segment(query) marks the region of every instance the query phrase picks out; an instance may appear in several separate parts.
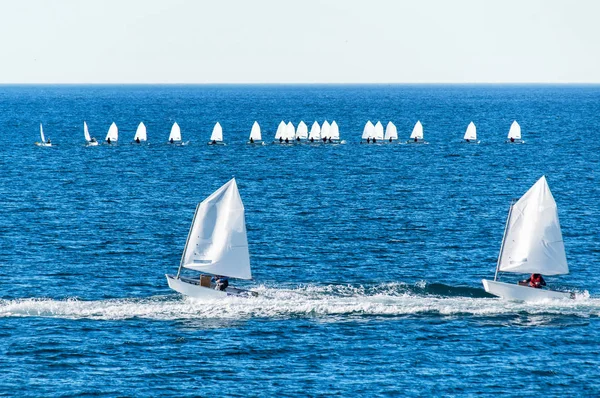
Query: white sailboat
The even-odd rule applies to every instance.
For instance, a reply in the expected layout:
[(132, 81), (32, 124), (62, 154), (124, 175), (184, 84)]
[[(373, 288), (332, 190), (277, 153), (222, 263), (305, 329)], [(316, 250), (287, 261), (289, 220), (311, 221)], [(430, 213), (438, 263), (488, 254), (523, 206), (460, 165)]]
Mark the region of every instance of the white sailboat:
[(214, 127), (210, 138), (209, 145), (216, 145), (223, 144), (223, 131), (221, 126), (219, 122), (217, 122)]
[(113, 122), (109, 128), (108, 132), (105, 138), (106, 143), (110, 144), (112, 143), (116, 143), (118, 140), (118, 129), (117, 125)]
[(339, 127), (336, 121), (332, 121), (331, 125), (330, 126), (330, 139), (333, 141), (339, 141), (340, 139)]
[(137, 128), (136, 133), (134, 137), (134, 141), (135, 143), (139, 143), (147, 141), (147, 133), (145, 124), (141, 121)]
[(308, 138), (308, 128), (306, 124), (302, 121), (298, 124), (298, 126), (296, 130), (296, 136), (295, 134), (296, 141), (305, 140)]
[(325, 120), (322, 125), (321, 128), (321, 138), (323, 142), (327, 142), (326, 141), (331, 139), (331, 127), (329, 123)]
[(93, 137), (91, 137), (88, 128), (87, 124), (84, 120), (84, 137), (87, 143), (87, 146), (97, 146), (98, 144), (97, 140)]
[(420, 121), (418, 121), (415, 125), (411, 134), (410, 139), (407, 143), (426, 143), (424, 140), (423, 127)]
[(511, 205), (509, 211), (496, 269), (494, 280), (482, 280), (486, 292), (509, 300), (532, 301), (547, 299), (555, 299), (572, 298), (572, 293), (555, 291), (499, 282), (498, 273), (501, 272), (552, 275), (568, 274), (569, 272), (556, 204), (548, 186), (545, 176), (542, 176), (520, 199)]
[[(212, 299), (224, 298), (229, 295), (240, 296), (256, 295), (256, 293), (228, 286), (225, 290), (217, 290), (215, 285), (211, 283), (211, 275), (249, 280), (252, 278), (246, 230), (244, 208), (235, 179), (232, 179), (199, 204), (196, 209), (182, 256), (177, 275), (166, 275), (169, 287), (174, 290), (185, 295), (197, 298)], [(181, 275), (183, 268), (199, 272), (200, 276), (190, 277)]]
[(507, 138), (507, 143), (515, 143), (520, 144), (525, 142), (521, 139), (521, 128), (519, 124), (518, 124), (515, 119), (511, 125)]
[(288, 122), (285, 128), (283, 139), (284, 139), (285, 143), (289, 143), (294, 141), (295, 137), (295, 127), (291, 121), (289, 122)]
[(308, 139), (311, 143), (314, 142), (318, 142), (321, 138), (321, 128), (318, 122), (316, 121), (312, 124), (311, 129), (308, 138)]
[(375, 130), (374, 126), (370, 120), (365, 124), (365, 126), (363, 130), (362, 139), (367, 141), (368, 144), (372, 139), (373, 139)]
[(255, 121), (251, 129), (249, 140), (249, 143), (253, 144), (254, 143), (260, 143), (262, 142), (261, 131), (260, 126), (257, 121)]
[(171, 129), (168, 142), (174, 144), (178, 144), (182, 142), (182, 139), (180, 127), (177, 122), (174, 122)]
[(375, 142), (378, 140), (383, 141), (384, 137), (384, 132), (382, 124), (379, 120), (375, 125), (374, 127), (374, 131), (373, 142)]
[(465, 133), (463, 138), (465, 143), (479, 143), (479, 141), (477, 141), (477, 138), (476, 127), (472, 121), (471, 121), (468, 126)]
[(287, 127), (285, 122), (283, 121), (281, 121), (278, 126), (275, 136), (275, 141), (283, 142), (285, 138), (286, 128)]
[(389, 121), (386, 127), (384, 139), (387, 141), (391, 142), (398, 139), (398, 135), (396, 126), (390, 121)]
[(51, 140), (49, 139), (46, 140), (43, 130), (42, 123), (40, 123), (40, 134), (41, 142), (36, 142), (36, 144), (37, 146), (50, 147), (52, 146)]

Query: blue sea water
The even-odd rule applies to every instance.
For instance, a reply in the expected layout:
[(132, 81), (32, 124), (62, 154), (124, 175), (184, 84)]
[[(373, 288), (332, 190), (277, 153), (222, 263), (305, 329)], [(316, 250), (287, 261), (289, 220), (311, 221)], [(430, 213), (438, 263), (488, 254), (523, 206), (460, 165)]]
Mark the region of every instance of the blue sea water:
[[(0, 86), (0, 270), (0, 396), (347, 396), (544, 394), (550, 396), (600, 396), (599, 182), (600, 154), (600, 86), (376, 86)], [(493, 276), (510, 199), (521, 196), (541, 175), (546, 175), (558, 205), (571, 274), (545, 278), (553, 287), (577, 291), (576, 300), (530, 304), (506, 302), (486, 295), (480, 281)], [(229, 298), (221, 302), (198, 302), (169, 291), (163, 274), (176, 272), (195, 205), (235, 175), (245, 207), (254, 281), (237, 283), (261, 293), (254, 299)], [(245, 145), (253, 121), (260, 122), (266, 142), (271, 140), (280, 121), (337, 121), (345, 145)], [(360, 145), (360, 137), (365, 121), (395, 122), (401, 139), (407, 139), (416, 120), (422, 120), (428, 145)], [(102, 139), (113, 120), (120, 128), (118, 146), (84, 147), (82, 124), (85, 119), (93, 136)], [(513, 120), (520, 122), (526, 145), (505, 145), (504, 140)], [(469, 121), (476, 123), (481, 145), (466, 145), (459, 142)], [(217, 120), (223, 127), (226, 146), (205, 145)], [(172, 122), (177, 121), (187, 146), (166, 145)], [(139, 121), (148, 127), (148, 145), (130, 144)], [(36, 147), (40, 121), (55, 148)], [(520, 275), (503, 275), (504, 280), (516, 280)]]

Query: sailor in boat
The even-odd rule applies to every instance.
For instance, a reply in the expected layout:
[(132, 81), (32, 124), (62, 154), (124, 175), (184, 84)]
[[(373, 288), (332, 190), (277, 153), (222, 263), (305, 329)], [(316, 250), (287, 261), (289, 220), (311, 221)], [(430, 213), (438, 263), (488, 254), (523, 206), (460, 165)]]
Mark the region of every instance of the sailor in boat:
[(111, 140), (109, 136), (106, 140), (107, 144), (111, 144)]
[(376, 144), (376, 139), (374, 136), (372, 140), (374, 144), (375, 142)]
[(252, 145), (254, 142), (254, 141), (252, 137), (250, 137), (250, 141), (249, 141)]
[(215, 290), (225, 291), (226, 289), (229, 285), (229, 278), (225, 276), (215, 275), (210, 281), (216, 283)]
[(417, 141), (418, 143), (418, 139), (416, 136), (414, 139), (415, 144)]
[(468, 138), (464, 140), (467, 142), (468, 144), (470, 141)]
[(392, 141), (392, 137), (391, 138), (390, 136), (389, 141), (391, 144), (393, 140)]
[(51, 141), (49, 137), (46, 142), (47, 144), (51, 144)]
[(136, 137), (136, 141), (135, 141), (138, 145), (140, 142), (140, 138), (138, 137)]
[(289, 138), (286, 138), (285, 141), (286, 144), (289, 143)]
[(174, 143), (174, 139), (172, 138), (171, 137), (169, 142), (172, 144)]
[(296, 137), (296, 141), (299, 142), (300, 142), (300, 137)]
[(217, 142), (215, 141), (217, 140), (213, 140), (211, 143), (212, 145), (216, 145)]
[(333, 142), (330, 136), (328, 139), (329, 144), (330, 143), (332, 143)]
[(514, 143), (515, 141), (514, 137), (511, 137), (510, 140), (511, 143)]
[(367, 144), (370, 143), (370, 138), (371, 137), (367, 138)]
[(96, 138), (94, 137), (93, 136), (90, 140), (91, 143), (93, 143), (97, 142)]
[(283, 142), (283, 138), (281, 136), (279, 139), (280, 144), (281, 143)]
[(544, 286), (546, 286), (546, 283), (544, 279), (541, 274), (533, 273), (535, 274), (531, 274), (530, 278), (524, 280), (519, 282), (519, 285), (524, 286), (528, 286), (534, 288), (540, 289)]
[(311, 143), (314, 143), (314, 137), (311, 137), (310, 140)]

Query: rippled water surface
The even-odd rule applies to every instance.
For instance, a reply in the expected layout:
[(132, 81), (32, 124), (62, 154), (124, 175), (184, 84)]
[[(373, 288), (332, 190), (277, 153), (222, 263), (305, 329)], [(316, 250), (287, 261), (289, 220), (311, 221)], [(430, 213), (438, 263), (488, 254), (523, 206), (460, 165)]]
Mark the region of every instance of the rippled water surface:
[[(524, 391), (555, 396), (599, 396), (600, 336), (599, 242), (600, 86), (383, 86), (0, 87), (0, 265), (3, 276), (0, 293), (0, 395), (41, 396), (144, 396), (491, 395)], [(501, 301), (485, 294), (480, 279), (493, 276), (510, 199), (520, 196), (544, 173), (557, 202), (571, 274), (546, 279), (555, 288), (576, 291), (576, 299), (528, 304)], [(257, 298), (199, 302), (169, 291), (163, 274), (176, 271), (195, 205), (235, 175), (245, 207), (254, 281), (237, 283), (260, 293)], [(281, 119), (295, 123), (337, 120), (344, 145), (245, 145), (253, 121), (258, 120), (269, 143)], [(428, 145), (359, 145), (365, 121), (395, 122), (401, 139), (407, 139), (416, 120), (422, 120)], [(102, 139), (113, 120), (120, 128), (118, 146), (84, 147), (82, 124), (86, 120), (93, 136)], [(525, 145), (503, 144), (510, 125), (516, 119), (521, 124)], [(470, 120), (477, 124), (480, 145), (466, 145), (459, 142)], [(226, 146), (206, 146), (212, 127), (218, 120), (223, 127)], [(180, 124), (186, 147), (165, 144), (173, 121)], [(148, 145), (137, 146), (130, 143), (140, 120), (148, 127)], [(55, 148), (36, 148), (40, 121)], [(503, 280), (516, 280), (520, 275), (503, 275)]]

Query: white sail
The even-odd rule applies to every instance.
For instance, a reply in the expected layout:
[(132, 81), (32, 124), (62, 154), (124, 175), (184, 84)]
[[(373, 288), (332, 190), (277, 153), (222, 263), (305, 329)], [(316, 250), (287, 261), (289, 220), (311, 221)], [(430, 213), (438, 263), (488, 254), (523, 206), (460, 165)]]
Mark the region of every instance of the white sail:
[(113, 122), (109, 128), (108, 132), (105, 139), (107, 141), (110, 137), (111, 142), (115, 142), (118, 141), (118, 129), (117, 125)]
[(476, 127), (473, 122), (470, 122), (466, 130), (464, 137), (465, 140), (477, 140)]
[(290, 140), (294, 140), (295, 138), (295, 128), (291, 121), (286, 125), (284, 136), (283, 135), (284, 140), (286, 139)]
[(556, 204), (548, 186), (545, 176), (542, 176), (512, 207), (506, 230), (499, 261), (499, 271), (503, 272), (524, 273), (538, 273), (546, 275), (566, 274), (569, 272)]
[(320, 132), (321, 130), (319, 123), (316, 121), (312, 124), (311, 129), (308, 138), (314, 140), (320, 140), (321, 138)]
[(339, 132), (339, 128), (338, 124), (334, 121), (333, 121), (330, 126), (330, 138), (333, 140), (339, 140), (340, 137)]
[(374, 138), (374, 126), (370, 120), (365, 124), (365, 125), (362, 136), (362, 139)]
[(278, 126), (275, 137), (275, 140), (284, 139), (285, 139), (285, 137), (286, 125), (284, 121), (281, 121)]
[(219, 142), (223, 141), (223, 131), (221, 126), (219, 122), (217, 122), (214, 127), (210, 138), (210, 141), (214, 141)]
[(423, 127), (420, 121), (417, 121), (417, 122), (414, 127), (410, 137), (411, 139), (415, 139), (415, 138), (419, 139), (423, 139)]
[(41, 143), (45, 143), (46, 141), (43, 130), (42, 123), (40, 123), (40, 129)]
[(328, 139), (331, 137), (330, 132), (330, 124), (326, 121), (324, 121), (321, 127), (321, 139), (327, 138)]
[(144, 123), (142, 121), (138, 126), (136, 133), (134, 137), (134, 141), (137, 141), (139, 138), (139, 141), (145, 141), (147, 140), (147, 136), (146, 127)]
[(88, 143), (91, 142), (91, 137), (89, 133), (88, 127), (86, 122), (84, 120), (84, 135), (85, 139)]
[(235, 179), (232, 179), (199, 204), (196, 210), (182, 258), (182, 267), (212, 274), (244, 279), (252, 279), (246, 230), (244, 208)]
[(298, 124), (298, 126), (296, 132), (296, 138), (305, 139), (307, 139), (308, 135), (308, 128), (306, 124), (302, 121)]
[(390, 121), (389, 121), (386, 127), (384, 140), (397, 140), (398, 138), (397, 129), (395, 125)]
[(508, 139), (512, 139), (510, 138), (517, 139), (521, 139), (521, 129), (519, 124), (515, 121), (513, 121), (508, 134)]
[(383, 127), (380, 121), (379, 121), (375, 124), (374, 129), (374, 138), (378, 140), (383, 140), (384, 136), (384, 132)]
[(169, 142), (173, 141), (174, 142), (180, 141), (182, 140), (180, 127), (176, 121), (172, 126), (171, 131), (169, 137)]
[(261, 130), (259, 125), (257, 121), (255, 121), (252, 127), (249, 139), (251, 139), (254, 141), (259, 141), (262, 139), (261, 136)]

